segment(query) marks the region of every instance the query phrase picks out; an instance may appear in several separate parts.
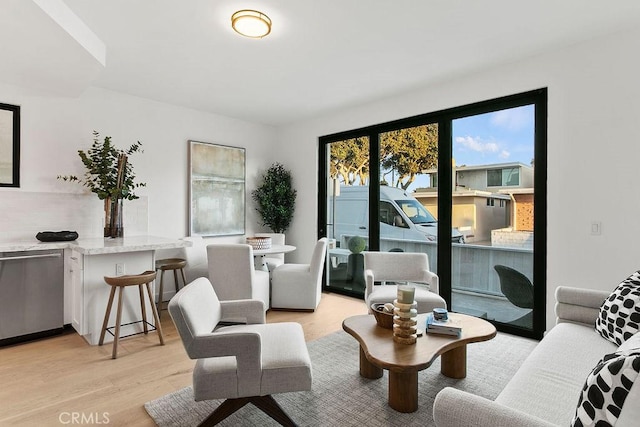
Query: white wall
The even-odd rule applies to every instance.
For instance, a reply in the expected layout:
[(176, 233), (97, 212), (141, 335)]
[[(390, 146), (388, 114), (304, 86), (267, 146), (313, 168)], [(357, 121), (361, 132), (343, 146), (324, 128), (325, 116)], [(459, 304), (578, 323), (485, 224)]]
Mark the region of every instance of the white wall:
[[(543, 87), (549, 87), (548, 164), (548, 327), (553, 324), (553, 292), (559, 284), (609, 290), (639, 266), (635, 241), (640, 234), (640, 201), (636, 189), (640, 107), (640, 84), (636, 81), (640, 60), (635, 53), (640, 49), (640, 31), (632, 31), (596, 40), (559, 51), (447, 81), (378, 102), (277, 129), (112, 92), (93, 87), (78, 98), (51, 97), (0, 83), (1, 102), (22, 105), (22, 136), (21, 189), (0, 188), (0, 204), (6, 192), (82, 192), (82, 188), (55, 180), (58, 174), (80, 174), (84, 171), (75, 151), (90, 147), (93, 128), (112, 137), (118, 146), (125, 146), (137, 140), (142, 142), (146, 153), (132, 157), (137, 176), (149, 185), (139, 192), (148, 198), (149, 234), (170, 237), (187, 235), (187, 141), (191, 139), (247, 148), (247, 235), (260, 230), (250, 195), (258, 177), (273, 161), (279, 161), (292, 170), (298, 195), (294, 220), (286, 240), (299, 247), (287, 260), (303, 262), (310, 259), (316, 237), (317, 209), (317, 138), (323, 135)], [(591, 220), (602, 221), (602, 236), (589, 235)], [(236, 237), (218, 240), (241, 240)]]
[[(638, 157), (640, 153), (640, 86), (637, 75), (640, 59), (635, 53), (640, 50), (640, 31), (631, 31), (595, 40), (562, 50), (458, 78), (361, 107), (348, 109), (317, 119), (290, 125), (280, 129), (278, 141), (281, 162), (292, 169), (298, 193), (296, 215), (287, 239), (299, 248), (291, 258), (302, 260), (309, 258), (316, 238), (317, 208), (317, 167), (318, 137), (337, 132), (544, 87), (548, 87), (548, 151), (547, 328), (556, 322), (553, 312), (554, 292), (558, 285), (610, 290), (640, 266), (636, 241), (640, 235), (640, 199), (638, 195)], [(590, 236), (590, 224), (592, 220), (602, 221), (602, 235)]]
[[(97, 130), (103, 136), (112, 136), (114, 144), (123, 149), (136, 141), (142, 141), (144, 153), (136, 153), (130, 158), (139, 181), (146, 182), (148, 187), (139, 189), (138, 194), (148, 199), (148, 231), (151, 235), (176, 238), (188, 235), (188, 139), (246, 148), (247, 189), (246, 222), (247, 235), (261, 230), (250, 194), (263, 171), (269, 166), (275, 132), (274, 128), (122, 94), (98, 88), (90, 88), (78, 98), (51, 97), (13, 86), (0, 85), (1, 102), (21, 105), (21, 185), (20, 189), (0, 188), (0, 206), (4, 195), (8, 201), (10, 192), (22, 192), (35, 198), (41, 192), (66, 193), (80, 193), (88, 191), (76, 183), (66, 183), (55, 179), (58, 174), (84, 174), (84, 169), (76, 150), (89, 148), (92, 142), (92, 130)], [(241, 240), (242, 235), (217, 239), (231, 242)], [(24, 211), (24, 221), (29, 222), (29, 211)], [(125, 215), (125, 235), (127, 227)]]

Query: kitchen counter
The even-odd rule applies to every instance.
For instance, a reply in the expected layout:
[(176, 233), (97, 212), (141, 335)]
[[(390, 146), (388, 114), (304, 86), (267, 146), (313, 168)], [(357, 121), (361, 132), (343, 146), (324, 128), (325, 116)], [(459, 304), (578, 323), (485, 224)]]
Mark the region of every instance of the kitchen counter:
[[(132, 236), (121, 238), (81, 238), (74, 241), (60, 242), (40, 242), (35, 239), (20, 241), (8, 241), (0, 242), (0, 253), (49, 250), (55, 249), (64, 250), (64, 324), (70, 324), (90, 345), (97, 345), (111, 288), (104, 282), (104, 276), (115, 276), (125, 274), (136, 274), (155, 269), (156, 251), (163, 249), (174, 249), (192, 246), (190, 241), (152, 236)], [(134, 322), (141, 319), (138, 288), (124, 289), (125, 299), (122, 314), (122, 323)], [(154, 321), (149, 302), (145, 301), (146, 319), (151, 325)], [(126, 333), (141, 331), (141, 324), (131, 325)], [(116, 310), (112, 310), (108, 326), (114, 326)], [(108, 333), (104, 342), (112, 341), (111, 337)], [(154, 284), (151, 290), (155, 296)]]
[(183, 240), (166, 238), (151, 236), (130, 236), (132, 237), (114, 238), (81, 238), (74, 241), (56, 242), (40, 242), (35, 239), (31, 240), (6, 242), (0, 242), (0, 252), (31, 251), (57, 249), (71, 249), (83, 255), (96, 255), (143, 251), (162, 249), (171, 249), (191, 246), (191, 242)]

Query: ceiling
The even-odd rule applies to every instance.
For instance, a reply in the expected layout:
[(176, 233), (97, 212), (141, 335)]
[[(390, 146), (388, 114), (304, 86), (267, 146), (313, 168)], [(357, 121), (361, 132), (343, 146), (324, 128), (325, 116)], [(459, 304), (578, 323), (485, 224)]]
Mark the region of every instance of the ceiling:
[[(268, 125), (282, 125), (383, 98), (491, 67), (637, 26), (640, 21), (640, 2), (636, 0), (617, 0), (613, 3), (600, 0), (545, 0), (527, 1), (501, 0), (268, 0), (261, 1), (215, 0), (61, 0), (106, 46), (106, 61), (104, 65), (79, 45), (70, 34), (45, 21), (43, 11), (26, 0), (0, 0), (0, 36), (13, 41), (11, 49), (0, 47), (0, 56), (18, 59), (17, 71), (5, 65), (0, 66), (0, 79), (5, 82), (36, 86), (49, 86), (75, 97), (90, 85)], [(241, 8), (259, 9), (273, 20), (271, 35), (261, 40), (242, 38), (230, 28), (230, 15)]]

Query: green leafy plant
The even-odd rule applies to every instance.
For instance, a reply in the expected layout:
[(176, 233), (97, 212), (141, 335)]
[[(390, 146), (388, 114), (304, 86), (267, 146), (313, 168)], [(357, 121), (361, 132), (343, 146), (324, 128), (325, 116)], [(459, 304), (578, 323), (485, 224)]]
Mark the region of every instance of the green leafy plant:
[(355, 254), (357, 254), (361, 252), (365, 249), (366, 245), (366, 243), (365, 239), (360, 236), (354, 236), (349, 239), (348, 243), (348, 247), (351, 252)]
[(82, 150), (77, 151), (86, 169), (84, 176), (80, 177), (73, 175), (60, 175), (56, 178), (66, 181), (78, 182), (90, 189), (93, 193), (97, 194), (100, 200), (109, 199), (113, 200), (122, 199), (133, 200), (138, 198), (134, 191), (137, 188), (146, 186), (146, 183), (136, 183), (132, 165), (127, 162), (127, 156), (137, 152), (142, 152), (140, 140), (133, 144), (126, 150), (119, 149), (112, 144), (111, 137), (107, 136), (101, 141), (98, 131), (93, 131), (94, 141), (90, 149), (86, 152)]
[(257, 204), (256, 209), (260, 214), (264, 225), (268, 226), (274, 233), (284, 233), (288, 228), (292, 220), (295, 208), (295, 202), (297, 191), (292, 188), (292, 180), (291, 173), (281, 164), (275, 163), (262, 175), (263, 183), (252, 192), (252, 198)]

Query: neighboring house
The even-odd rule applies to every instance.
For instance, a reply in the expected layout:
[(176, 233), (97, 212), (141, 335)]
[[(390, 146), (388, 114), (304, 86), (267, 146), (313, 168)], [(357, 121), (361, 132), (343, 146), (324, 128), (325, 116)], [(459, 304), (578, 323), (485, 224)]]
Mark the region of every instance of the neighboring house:
[(469, 166), (459, 166), (455, 167), (456, 175), (456, 186), (477, 190), (484, 190), (492, 192), (497, 192), (504, 189), (523, 188), (532, 188), (534, 183), (534, 168), (518, 162), (506, 163)]
[[(533, 185), (534, 169), (524, 164), (514, 162), (508, 163), (455, 167), (455, 189), (452, 195), (452, 225), (465, 235), (467, 243), (493, 243), (491, 245), (529, 247), (530, 235), (533, 231)], [(437, 219), (437, 195), (438, 175), (435, 170), (428, 170), (431, 187), (415, 189), (414, 195)], [(526, 232), (525, 236), (518, 232)], [(513, 235), (517, 232), (518, 236)]]
[[(508, 195), (476, 190), (457, 189), (452, 196), (452, 226), (458, 229), (465, 237), (466, 243), (489, 243), (491, 239), (491, 230), (508, 227), (510, 214), (509, 206), (511, 201)], [(418, 188), (412, 195), (418, 200), (437, 218), (437, 209), (438, 203), (437, 188)]]

